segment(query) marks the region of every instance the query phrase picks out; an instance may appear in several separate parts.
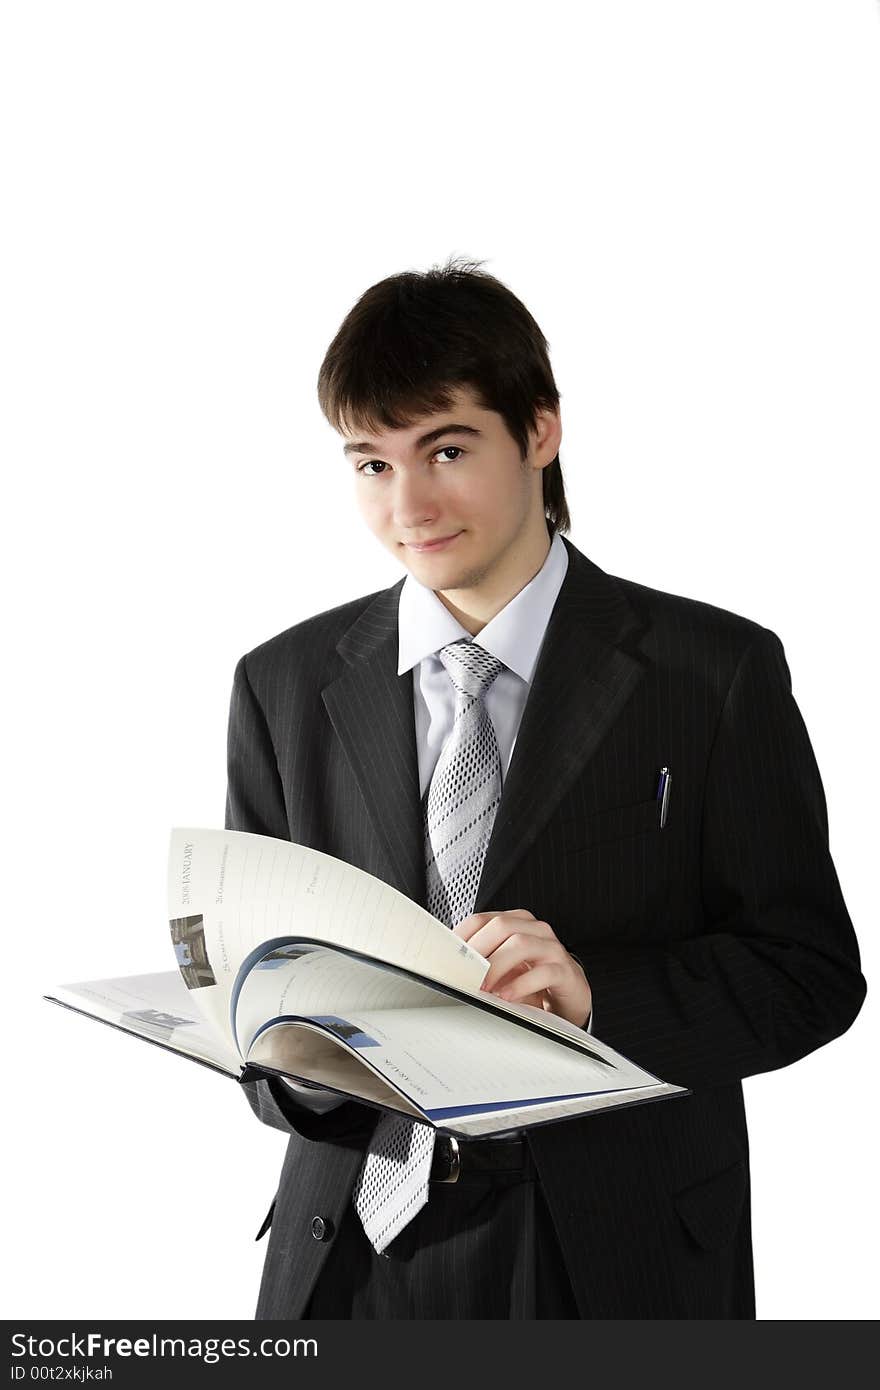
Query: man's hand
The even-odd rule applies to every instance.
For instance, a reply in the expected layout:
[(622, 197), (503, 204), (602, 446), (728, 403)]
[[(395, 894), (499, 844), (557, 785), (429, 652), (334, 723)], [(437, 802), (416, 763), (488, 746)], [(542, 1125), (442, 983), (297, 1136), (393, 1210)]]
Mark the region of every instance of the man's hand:
[(491, 963), (481, 988), (509, 1001), (534, 1005), (555, 1013), (580, 1027), (585, 1026), (592, 1009), (591, 989), (583, 969), (566, 950), (548, 923), (537, 919), (525, 909), (473, 914), (463, 920), (452, 930)]

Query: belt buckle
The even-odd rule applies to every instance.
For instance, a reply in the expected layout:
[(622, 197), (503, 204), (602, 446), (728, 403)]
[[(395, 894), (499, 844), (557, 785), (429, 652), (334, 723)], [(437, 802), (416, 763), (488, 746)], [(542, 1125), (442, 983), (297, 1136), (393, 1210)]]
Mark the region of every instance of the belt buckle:
[(453, 1183), (457, 1182), (461, 1170), (460, 1151), (458, 1142), (454, 1136), (448, 1135), (440, 1135), (437, 1140), (448, 1146), (449, 1171), (447, 1175), (430, 1179), (435, 1182), (446, 1183)]

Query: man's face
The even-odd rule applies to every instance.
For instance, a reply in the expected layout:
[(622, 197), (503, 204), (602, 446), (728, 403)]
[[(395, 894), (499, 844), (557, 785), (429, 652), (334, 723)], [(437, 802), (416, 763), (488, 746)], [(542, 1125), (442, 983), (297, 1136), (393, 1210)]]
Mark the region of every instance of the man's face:
[(542, 416), (525, 462), (499, 413), (478, 407), (471, 390), (459, 387), (449, 409), (423, 417), (405, 429), (367, 436), (362, 433), (344, 434), (346, 454), (354, 471), (358, 504), (370, 529), (419, 582), (436, 591), (473, 590), (490, 576), (516, 572), (518, 556), (534, 554), (536, 544), (546, 546), (548, 539), (542, 499), (542, 468), (556, 456), (561, 431), (557, 415)]

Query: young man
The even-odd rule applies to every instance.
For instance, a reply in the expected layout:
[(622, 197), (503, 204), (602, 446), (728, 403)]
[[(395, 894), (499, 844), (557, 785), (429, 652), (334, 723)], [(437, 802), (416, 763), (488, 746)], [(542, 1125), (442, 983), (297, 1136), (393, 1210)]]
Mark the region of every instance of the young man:
[(778, 637), (747, 618), (605, 574), (561, 534), (570, 526), (561, 478), (559, 401), (542, 332), (510, 290), (471, 264), (395, 276), (370, 288), (343, 322), (318, 376), (320, 405), (341, 436), (366, 524), (408, 571), (398, 584), (305, 620), (240, 659), (230, 706), (227, 827), (299, 841), (370, 871), (430, 909), (491, 962), (485, 988), (556, 1011), (691, 1095), (455, 1146), (353, 1100), (272, 1080), (246, 1084), (256, 1116), (291, 1136), (275, 1201), (257, 1317), (751, 1318), (755, 1317), (743, 1077), (787, 1065), (844, 1032), (866, 995), (857, 945), (830, 856), (824, 792)]

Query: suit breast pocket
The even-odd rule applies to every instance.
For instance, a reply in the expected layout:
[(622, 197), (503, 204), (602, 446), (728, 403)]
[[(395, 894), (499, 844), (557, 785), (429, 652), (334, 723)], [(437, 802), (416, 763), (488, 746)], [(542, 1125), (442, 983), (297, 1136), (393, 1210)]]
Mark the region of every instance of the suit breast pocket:
[(659, 802), (653, 797), (651, 800), (603, 809), (586, 817), (580, 817), (562, 822), (555, 837), (558, 849), (565, 854), (587, 852), (595, 847), (637, 836), (659, 836)]
[(553, 890), (564, 903), (578, 903), (579, 930), (584, 936), (612, 936), (621, 941), (630, 931), (634, 937), (644, 938), (646, 924), (659, 921), (666, 895), (665, 846), (667, 830), (660, 831), (658, 801), (652, 800), (605, 808), (592, 815), (565, 820), (552, 830)]

